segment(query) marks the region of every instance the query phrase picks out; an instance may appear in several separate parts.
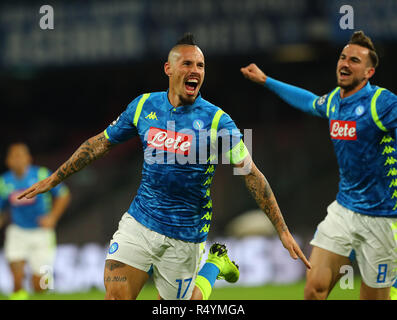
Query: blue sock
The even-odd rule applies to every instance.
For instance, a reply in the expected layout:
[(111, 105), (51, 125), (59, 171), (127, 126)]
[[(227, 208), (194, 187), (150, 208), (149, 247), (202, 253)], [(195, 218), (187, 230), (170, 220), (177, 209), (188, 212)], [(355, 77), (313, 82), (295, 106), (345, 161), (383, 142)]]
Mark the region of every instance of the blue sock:
[(207, 279), (211, 285), (212, 288), (220, 271), (218, 267), (214, 264), (209, 262), (206, 262), (198, 274), (199, 275)]
[(206, 262), (202, 268), (199, 272), (196, 278), (195, 284), (197, 288), (201, 291), (203, 300), (208, 300), (211, 293), (217, 277), (220, 271), (218, 267), (214, 264), (210, 262)]

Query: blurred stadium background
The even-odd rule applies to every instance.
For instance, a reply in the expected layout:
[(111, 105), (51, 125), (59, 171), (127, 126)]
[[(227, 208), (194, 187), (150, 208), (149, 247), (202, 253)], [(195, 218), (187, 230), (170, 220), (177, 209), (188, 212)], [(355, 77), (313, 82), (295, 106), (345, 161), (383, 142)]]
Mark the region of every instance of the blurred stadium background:
[[(380, 65), (372, 82), (397, 93), (397, 86), (394, 80), (397, 32), (397, 0), (357, 0), (353, 1), (289, 0), (202, 0), (61, 1), (31, 1), (3, 2), (0, 6), (0, 133), (0, 172), (5, 172), (4, 157), (7, 146), (13, 141), (24, 141), (30, 146), (35, 162), (55, 170), (86, 139), (105, 129), (125, 108), (130, 101), (141, 93), (166, 90), (169, 84), (162, 68), (169, 49), (185, 31), (193, 32), (206, 57), (206, 78), (201, 91), (203, 97), (218, 105), (231, 115), (240, 129), (253, 129), (252, 151), (255, 162), (269, 180), (290, 229), (299, 241), (307, 256), (311, 253), (309, 243), (317, 225), (325, 217), (327, 205), (336, 197), (338, 178), (336, 161), (328, 134), (327, 121), (303, 114), (289, 107), (272, 94), (244, 79), (240, 73), (239, 68), (255, 61), (268, 75), (323, 95), (335, 86), (335, 67), (339, 52), (354, 30), (340, 29), (339, 22), (343, 15), (339, 11), (342, 5), (351, 5), (354, 10), (354, 29), (361, 29), (371, 36), (380, 55)], [(55, 293), (83, 292), (93, 289), (99, 291), (98, 299), (102, 298), (104, 260), (107, 244), (137, 190), (143, 158), (139, 141), (135, 139), (116, 148), (107, 156), (66, 181), (72, 192), (73, 202), (57, 227), (58, 253), (55, 269)], [(212, 189), (214, 214), (208, 243), (222, 238), (229, 244), (232, 257), (240, 264), (242, 274), (239, 286), (262, 288), (277, 285), (298, 284), (296, 300), (302, 297), (304, 270), (302, 264), (291, 260), (276, 238), (263, 228), (251, 230), (241, 222), (237, 231), (229, 223), (257, 207), (247, 191), (241, 178), (233, 176), (230, 166), (219, 165)], [(54, 30), (43, 30), (39, 28), (40, 7), (47, 4), (54, 8)], [(6, 295), (11, 289), (11, 280), (7, 266), (0, 250), (0, 294)], [(0, 247), (4, 240), (4, 228), (0, 232)], [(284, 294), (268, 297), (282, 299)], [(237, 291), (233, 299), (242, 299)], [(345, 291), (340, 298), (348, 297)]]

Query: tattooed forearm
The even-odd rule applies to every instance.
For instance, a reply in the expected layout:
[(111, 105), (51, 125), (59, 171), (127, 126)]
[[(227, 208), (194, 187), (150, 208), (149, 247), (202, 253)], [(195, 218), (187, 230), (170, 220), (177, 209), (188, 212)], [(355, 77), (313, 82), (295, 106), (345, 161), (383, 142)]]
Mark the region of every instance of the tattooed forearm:
[(260, 171), (253, 165), (251, 172), (245, 176), (245, 181), (248, 189), (256, 201), (261, 210), (267, 215), (277, 231), (279, 233), (287, 230), (287, 227), (276, 200), (271, 188), (266, 179)]
[(82, 169), (93, 161), (103, 156), (108, 153), (112, 146), (110, 142), (106, 138), (102, 132), (84, 142), (64, 164), (56, 171), (56, 175), (59, 180), (62, 181), (74, 173)]

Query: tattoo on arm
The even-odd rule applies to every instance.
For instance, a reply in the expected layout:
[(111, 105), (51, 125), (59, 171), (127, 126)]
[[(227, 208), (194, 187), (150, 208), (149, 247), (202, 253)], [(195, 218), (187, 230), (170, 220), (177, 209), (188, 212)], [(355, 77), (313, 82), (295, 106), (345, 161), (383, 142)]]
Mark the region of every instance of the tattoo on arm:
[(245, 176), (245, 182), (248, 189), (256, 201), (261, 210), (264, 211), (274, 226), (278, 233), (286, 231), (287, 227), (276, 200), (274, 195), (269, 184), (263, 174), (253, 165), (251, 172)]
[(112, 147), (112, 144), (108, 141), (104, 135), (104, 133), (100, 133), (84, 142), (64, 164), (57, 170), (56, 174), (59, 180), (62, 181), (75, 172), (79, 171), (92, 162), (97, 159), (107, 154)]

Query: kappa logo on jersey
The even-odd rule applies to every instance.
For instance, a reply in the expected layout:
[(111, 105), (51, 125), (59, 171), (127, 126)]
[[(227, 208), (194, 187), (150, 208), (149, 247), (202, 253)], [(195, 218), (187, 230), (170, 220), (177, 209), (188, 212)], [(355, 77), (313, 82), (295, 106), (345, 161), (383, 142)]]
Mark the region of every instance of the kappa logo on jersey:
[(153, 120), (158, 120), (157, 115), (156, 117), (156, 112), (153, 112), (153, 111), (144, 118), (147, 118)]
[(189, 134), (186, 134), (162, 129), (154, 127), (150, 127), (148, 137), (148, 146), (157, 149), (185, 155), (189, 155), (191, 144), (192, 144), (193, 136)]
[(330, 134), (332, 139), (345, 140), (357, 140), (357, 138), (356, 121), (347, 121), (335, 120), (331, 120), (330, 130)]

